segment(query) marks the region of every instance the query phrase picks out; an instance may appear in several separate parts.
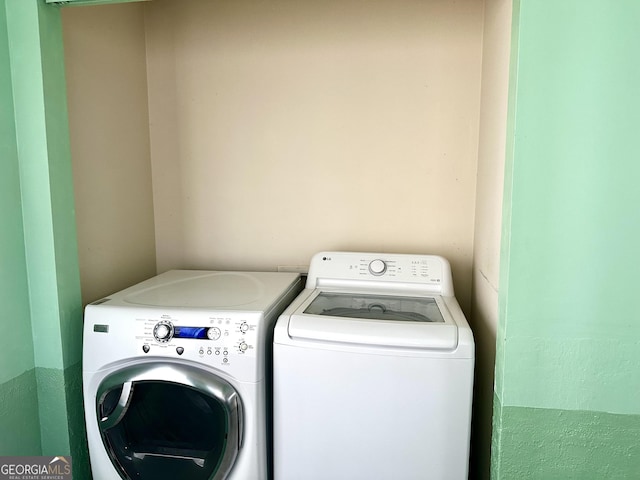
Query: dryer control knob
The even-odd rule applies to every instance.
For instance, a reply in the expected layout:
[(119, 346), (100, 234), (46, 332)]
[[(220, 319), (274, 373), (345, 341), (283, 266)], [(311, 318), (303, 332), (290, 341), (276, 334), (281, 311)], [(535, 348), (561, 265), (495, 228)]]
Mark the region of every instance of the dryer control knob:
[(387, 265), (386, 264), (383, 260), (377, 259), (370, 262), (368, 267), (371, 274), (378, 276), (383, 274), (385, 273), (387, 269)]
[(170, 322), (166, 321), (161, 321), (155, 325), (153, 333), (156, 340), (163, 343), (168, 342), (171, 338), (173, 334), (173, 326)]

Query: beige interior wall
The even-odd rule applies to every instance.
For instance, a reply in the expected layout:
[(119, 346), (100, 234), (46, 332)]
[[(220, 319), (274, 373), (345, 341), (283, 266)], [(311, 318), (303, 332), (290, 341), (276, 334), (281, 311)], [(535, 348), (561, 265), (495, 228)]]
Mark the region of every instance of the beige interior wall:
[(156, 0), (146, 4), (151, 143), (158, 271), (181, 267), (275, 270), (280, 265), (306, 265), (313, 253), (324, 249), (435, 253), (450, 258), (459, 298), (468, 312), (471, 286), (479, 107), (483, 1), (338, 0), (318, 2), (236, 0)]
[(156, 267), (150, 159), (145, 56), (144, 17), (142, 4), (121, 4), (108, 6), (72, 7), (62, 9), (71, 143), (83, 302), (89, 302), (156, 274)]
[(498, 318), (498, 297), (503, 189), (506, 135), (512, 0), (485, 0), (479, 152), (478, 159), (474, 254), (473, 269), (472, 326), (476, 342), (476, 389), (474, 403), (474, 435), (473, 442), (475, 471), (480, 473), (479, 478), (489, 478), (490, 449), (496, 333)]

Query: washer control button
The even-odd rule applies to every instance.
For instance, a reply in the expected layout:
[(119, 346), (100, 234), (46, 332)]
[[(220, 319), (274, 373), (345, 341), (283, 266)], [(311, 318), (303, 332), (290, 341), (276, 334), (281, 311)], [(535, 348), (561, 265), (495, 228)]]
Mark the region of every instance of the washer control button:
[(377, 259), (370, 262), (368, 268), (371, 274), (378, 276), (382, 275), (386, 272), (387, 268), (387, 264), (382, 260), (381, 259)]
[(249, 326), (247, 322), (242, 322), (240, 326), (240, 330), (242, 333), (246, 333), (249, 329)]
[(241, 352), (245, 352), (248, 348), (248, 346), (246, 342), (241, 342), (239, 345), (239, 349)]
[(178, 355), (182, 355), (184, 352), (184, 348), (180, 346), (176, 348), (176, 351)]
[(144, 344), (142, 347), (142, 349), (144, 353), (148, 353), (150, 350), (150, 346), (148, 344)]

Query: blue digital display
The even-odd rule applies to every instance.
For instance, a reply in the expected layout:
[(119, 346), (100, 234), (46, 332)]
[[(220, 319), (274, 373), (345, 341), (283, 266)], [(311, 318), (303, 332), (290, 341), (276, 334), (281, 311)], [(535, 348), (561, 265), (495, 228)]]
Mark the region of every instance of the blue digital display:
[(174, 327), (174, 338), (180, 338), (203, 339), (207, 339), (207, 327)]

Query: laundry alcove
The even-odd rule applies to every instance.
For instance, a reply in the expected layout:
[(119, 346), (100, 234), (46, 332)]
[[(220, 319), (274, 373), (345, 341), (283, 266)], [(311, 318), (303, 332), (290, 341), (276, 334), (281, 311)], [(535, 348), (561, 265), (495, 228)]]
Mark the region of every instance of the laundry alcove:
[[(273, 270), (280, 265), (305, 265), (313, 252), (325, 249), (439, 253), (451, 260), (458, 295), (468, 317), (482, 302), (472, 301), (474, 243), (484, 238), (485, 265), (497, 264), (501, 179), (507, 56), (500, 47), (483, 56), (488, 31), (508, 37), (510, 15), (500, 2), (444, 2), (231, 2), (154, 0), (142, 3), (61, 7), (81, 280), (84, 303), (171, 267), (259, 269)], [(490, 267), (483, 296), (492, 305), (497, 281)], [(483, 156), (483, 143), (496, 146), (497, 155)], [(490, 351), (493, 344), (490, 326), (484, 338)], [(54, 18), (53, 7), (42, 7), (40, 12)], [(486, 169), (484, 157), (500, 167)], [(491, 368), (487, 368), (486, 383), (490, 392)]]

